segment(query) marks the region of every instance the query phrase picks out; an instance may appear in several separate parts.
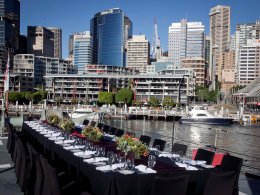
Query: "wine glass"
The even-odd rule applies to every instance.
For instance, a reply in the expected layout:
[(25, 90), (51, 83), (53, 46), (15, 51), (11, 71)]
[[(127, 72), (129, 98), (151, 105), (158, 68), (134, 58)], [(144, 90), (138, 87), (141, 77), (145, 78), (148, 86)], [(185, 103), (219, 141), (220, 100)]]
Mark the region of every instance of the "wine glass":
[(153, 168), (156, 163), (156, 157), (153, 155), (149, 155), (148, 158), (148, 166), (149, 168)]
[(134, 159), (128, 159), (127, 162), (127, 167), (130, 169), (128, 170), (133, 170), (135, 167)]
[(182, 151), (178, 151), (177, 154), (176, 161), (178, 162), (182, 162), (183, 158), (183, 152)]
[(160, 145), (155, 145), (154, 149), (155, 147), (155, 152), (154, 150), (155, 154), (156, 155), (158, 156), (160, 152)]
[(112, 151), (109, 151), (107, 155), (108, 159), (108, 163), (112, 168), (112, 165), (115, 159), (114, 160), (114, 155)]
[(105, 155), (105, 147), (100, 147), (100, 156), (104, 157)]
[(120, 156), (119, 161), (119, 163), (123, 164), (122, 168), (120, 168), (125, 170), (127, 166), (126, 159), (126, 157), (124, 156)]

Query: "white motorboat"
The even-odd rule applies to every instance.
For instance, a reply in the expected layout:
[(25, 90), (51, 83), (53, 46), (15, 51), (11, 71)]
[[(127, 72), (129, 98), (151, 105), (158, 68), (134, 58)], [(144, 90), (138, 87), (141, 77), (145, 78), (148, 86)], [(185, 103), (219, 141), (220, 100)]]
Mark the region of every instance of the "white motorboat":
[(210, 124), (221, 125), (229, 125), (233, 123), (233, 118), (230, 117), (216, 116), (211, 115), (203, 106), (194, 106), (191, 111), (190, 111), (188, 116), (185, 116), (180, 119), (180, 122), (185, 124), (196, 123)]
[(89, 115), (89, 114), (94, 112), (93, 108), (89, 107), (85, 108), (81, 108), (75, 109), (75, 110), (74, 112), (70, 114), (71, 119), (75, 119), (83, 117)]

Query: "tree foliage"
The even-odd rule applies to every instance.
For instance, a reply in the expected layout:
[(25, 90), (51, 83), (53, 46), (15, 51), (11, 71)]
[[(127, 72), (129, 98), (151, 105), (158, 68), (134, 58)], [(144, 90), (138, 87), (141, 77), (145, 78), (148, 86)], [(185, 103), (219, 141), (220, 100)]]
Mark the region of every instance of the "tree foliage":
[(175, 105), (175, 104), (172, 98), (168, 96), (166, 97), (165, 97), (162, 103), (163, 106), (166, 107), (164, 106), (169, 107), (174, 107)]
[(47, 95), (47, 92), (45, 91), (39, 90), (41, 91), (31, 92), (25, 92), (27, 91), (19, 92), (9, 92), (9, 102), (15, 103), (17, 101), (20, 103), (18, 104), (27, 103), (30, 101), (33, 101), (37, 103), (38, 103), (43, 100), (46, 99)]
[(115, 95), (115, 102), (118, 103), (123, 102), (128, 104), (129, 105), (133, 104), (132, 103), (133, 96), (133, 92), (132, 90), (127, 88), (122, 88), (124, 89), (120, 89)]
[(98, 95), (98, 102), (101, 104), (112, 104), (114, 101), (114, 93), (110, 92), (99, 92)]
[(155, 97), (151, 97), (149, 101), (150, 105), (153, 107), (157, 107), (159, 104), (159, 100)]

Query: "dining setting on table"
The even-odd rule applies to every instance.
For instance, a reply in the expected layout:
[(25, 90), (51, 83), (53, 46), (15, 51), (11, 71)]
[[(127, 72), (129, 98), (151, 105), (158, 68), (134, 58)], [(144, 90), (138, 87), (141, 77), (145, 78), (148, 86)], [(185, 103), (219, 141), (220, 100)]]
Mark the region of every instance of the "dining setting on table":
[(112, 134), (108, 131), (95, 125), (94, 126), (86, 125), (78, 127), (76, 131), (71, 131), (75, 126), (68, 119), (60, 120), (55, 117), (47, 121), (25, 121), (23, 125), (23, 132), (27, 138), (56, 168), (64, 170), (88, 192), (92, 194), (157, 194), (156, 190), (160, 189), (160, 194), (167, 193), (172, 188), (172, 184), (167, 184), (168, 181), (161, 181), (172, 177), (179, 178), (179, 188), (182, 188), (180, 194), (203, 194), (208, 179), (211, 173), (218, 173), (221, 171), (206, 160), (196, 159), (189, 159), (186, 155), (186, 150), (181, 150), (164, 151), (165, 141), (157, 139), (151, 146), (145, 139), (142, 142), (142, 136), (138, 139), (133, 135), (125, 133), (117, 137), (115, 132)]

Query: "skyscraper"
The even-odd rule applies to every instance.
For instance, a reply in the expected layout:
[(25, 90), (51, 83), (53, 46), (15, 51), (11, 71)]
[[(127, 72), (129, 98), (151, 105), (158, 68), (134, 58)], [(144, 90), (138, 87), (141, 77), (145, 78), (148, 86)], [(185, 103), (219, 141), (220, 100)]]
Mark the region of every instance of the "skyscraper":
[[(9, 52), (11, 56), (15, 53), (18, 48), (19, 41), (20, 27), (20, 0), (0, 0), (0, 19), (1, 17), (0, 24), (0, 72), (4, 72), (7, 61), (7, 53)], [(9, 58), (12, 59), (12, 57)]]
[(44, 27), (40, 26), (28, 26), (27, 33), (27, 53), (30, 54), (35, 54), (36, 56), (53, 57), (54, 57), (54, 36), (53, 32)]
[(46, 28), (49, 29), (52, 33), (53, 31), (54, 37), (54, 41), (53, 39), (54, 45), (54, 58), (57, 58), (62, 59), (62, 30), (59, 28), (51, 27)]
[(114, 8), (112, 9), (106, 10), (98, 13), (92, 18), (90, 23), (91, 35), (93, 39), (93, 64), (99, 64), (116, 66), (123, 67), (126, 65), (126, 42), (132, 35), (132, 23), (130, 19), (125, 15), (123, 11), (118, 8)]
[(149, 63), (150, 53), (150, 46), (149, 42), (146, 38), (145, 35), (133, 35), (132, 39), (129, 39), (127, 42), (127, 67), (139, 70), (141, 72), (146, 72), (146, 67)]
[(74, 44), (73, 42), (74, 47), (73, 51), (74, 61), (73, 59), (74, 64), (77, 68), (78, 69), (78, 73), (83, 74), (85, 71), (85, 66), (92, 63), (92, 39), (89, 31), (86, 31), (86, 32), (74, 34)]
[(169, 26), (168, 49), (168, 54), (169, 58), (173, 63), (179, 67), (180, 67), (181, 63), (181, 59), (183, 59), (189, 57), (204, 57), (204, 30), (204, 24), (203, 26), (201, 22), (187, 22), (187, 20), (186, 19), (182, 19), (180, 23), (172, 23), (170, 27)]
[(210, 72), (212, 84), (212, 88), (215, 89), (215, 77), (216, 75), (219, 81), (221, 78), (222, 67), (221, 69), (222, 54), (224, 50), (229, 48), (230, 38), (230, 6), (225, 6), (219, 5), (211, 9), (209, 14), (210, 18), (210, 38), (211, 42), (210, 57)]

